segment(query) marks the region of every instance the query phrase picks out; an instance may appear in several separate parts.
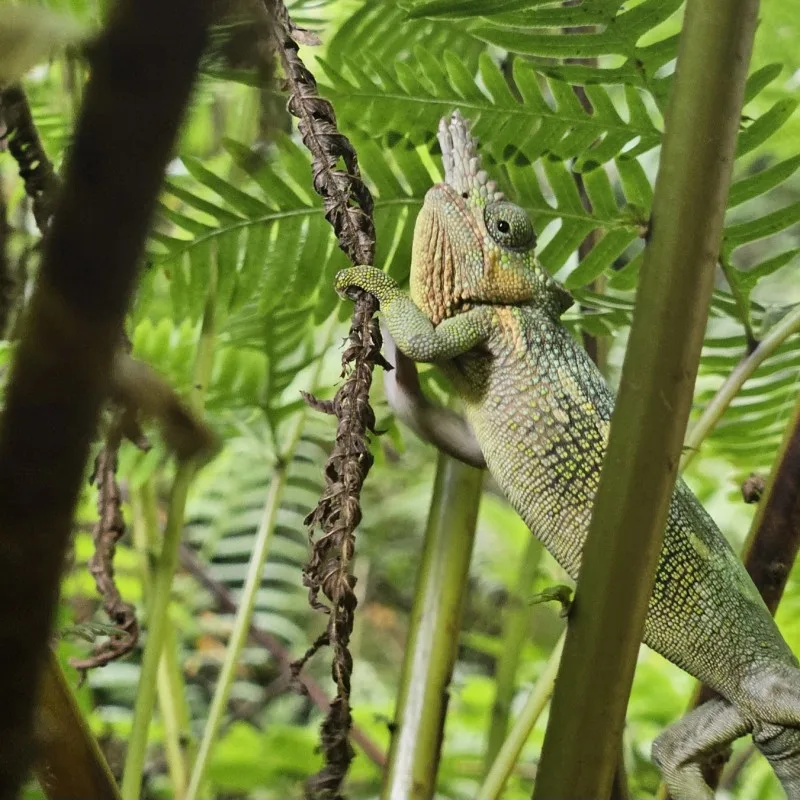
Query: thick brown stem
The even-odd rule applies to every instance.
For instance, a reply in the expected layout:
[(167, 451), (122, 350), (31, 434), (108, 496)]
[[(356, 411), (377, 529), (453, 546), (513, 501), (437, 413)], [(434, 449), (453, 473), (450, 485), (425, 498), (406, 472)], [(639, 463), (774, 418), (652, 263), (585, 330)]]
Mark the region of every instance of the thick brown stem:
[(0, 800), (15, 798), (34, 754), (31, 737), (34, 704), (49, 637), (72, 517), (101, 403), (108, 394), (110, 370), (164, 169), (187, 102), (205, 35), (205, 18), (195, 0), (121, 0), (115, 6), (111, 22), (92, 52), (92, 73), (64, 181), (46, 243), (45, 254), (12, 371), (0, 433), (0, 573), (14, 578), (0, 583), (0, 651), (8, 655), (0, 666)]

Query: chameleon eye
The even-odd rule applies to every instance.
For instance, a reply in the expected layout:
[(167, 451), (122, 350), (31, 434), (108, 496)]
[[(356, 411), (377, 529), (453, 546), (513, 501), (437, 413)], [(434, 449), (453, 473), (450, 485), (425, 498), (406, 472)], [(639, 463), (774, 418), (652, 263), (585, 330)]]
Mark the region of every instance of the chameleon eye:
[(535, 246), (536, 238), (531, 222), (525, 212), (521, 207), (509, 202), (502, 201), (488, 204), (484, 212), (484, 220), (489, 234), (496, 243), (504, 248), (512, 250), (527, 250)]

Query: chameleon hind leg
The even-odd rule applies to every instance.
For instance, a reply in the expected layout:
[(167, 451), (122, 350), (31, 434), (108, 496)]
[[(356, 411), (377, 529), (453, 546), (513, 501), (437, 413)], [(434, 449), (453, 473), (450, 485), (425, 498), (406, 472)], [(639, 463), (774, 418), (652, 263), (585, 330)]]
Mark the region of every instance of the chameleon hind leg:
[(707, 756), (719, 750), (749, 731), (751, 727), (738, 710), (725, 700), (720, 698), (711, 700), (692, 711), (660, 735), (653, 744), (652, 757), (661, 770), (664, 781), (674, 800), (713, 800), (714, 794), (703, 778), (701, 765)]
[[(669, 728), (654, 741), (652, 754), (661, 771), (671, 795), (676, 800), (711, 800), (715, 796), (703, 779), (701, 765), (707, 756), (719, 750), (746, 733), (752, 732), (754, 744), (769, 762), (784, 790), (788, 800), (800, 800), (800, 705), (791, 706), (790, 702), (800, 699), (792, 690), (795, 686), (800, 691), (800, 673), (787, 667), (787, 675), (769, 679), (762, 673), (763, 683), (751, 709), (753, 722), (747, 719), (740, 710), (722, 698), (714, 699), (694, 710)], [(776, 721), (761, 721), (768, 718)]]
[(774, 663), (752, 675), (741, 687), (747, 699), (745, 712), (753, 720), (752, 727), (754, 744), (768, 760), (790, 800), (800, 800), (800, 672), (794, 665)]
[(757, 748), (767, 759), (786, 793), (788, 800), (800, 800), (800, 729), (769, 723), (757, 725), (753, 733), (753, 740)]

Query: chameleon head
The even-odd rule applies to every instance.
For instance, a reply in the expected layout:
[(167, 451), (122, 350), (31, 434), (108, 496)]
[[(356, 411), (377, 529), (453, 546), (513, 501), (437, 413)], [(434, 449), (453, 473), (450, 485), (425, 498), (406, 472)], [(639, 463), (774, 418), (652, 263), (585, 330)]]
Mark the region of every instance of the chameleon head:
[[(476, 139), (472, 137), (462, 116), (457, 110), (449, 120), (441, 119), (438, 136), (442, 149), (446, 180), (428, 191), (415, 228), (411, 269), (411, 294), (415, 303), (435, 324), (473, 305), (487, 302), (511, 305), (540, 301), (544, 304), (551, 304), (556, 285), (534, 258), (536, 238), (530, 220), (523, 209), (507, 201), (480, 165)], [(559, 312), (564, 308), (562, 296)]]

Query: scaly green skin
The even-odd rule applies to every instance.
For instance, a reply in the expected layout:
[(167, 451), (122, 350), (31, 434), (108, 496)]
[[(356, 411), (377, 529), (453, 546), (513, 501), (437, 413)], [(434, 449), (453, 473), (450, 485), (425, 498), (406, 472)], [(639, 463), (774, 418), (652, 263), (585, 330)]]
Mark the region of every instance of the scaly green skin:
[[(535, 237), (522, 210), (506, 202), (480, 170), (475, 145), (458, 113), (439, 127), (447, 181), (429, 190), (415, 230), (410, 297), (382, 272), (370, 266), (341, 271), (335, 280), (339, 292), (354, 285), (377, 296), (384, 321), (401, 351), (415, 361), (436, 362), (458, 391), (491, 473), (528, 526), (572, 577), (577, 578), (608, 434), (614, 399), (597, 368), (559, 320), (572, 300), (537, 263), (533, 251)], [(699, 764), (704, 754), (748, 732), (771, 762), (789, 797), (800, 800), (800, 674), (794, 657), (742, 565), (714, 523), (683, 481), (677, 482), (645, 628), (644, 643), (719, 692), (723, 698), (701, 706), (665, 732), (654, 745), (654, 754), (675, 800), (714, 797), (701, 776)]]

